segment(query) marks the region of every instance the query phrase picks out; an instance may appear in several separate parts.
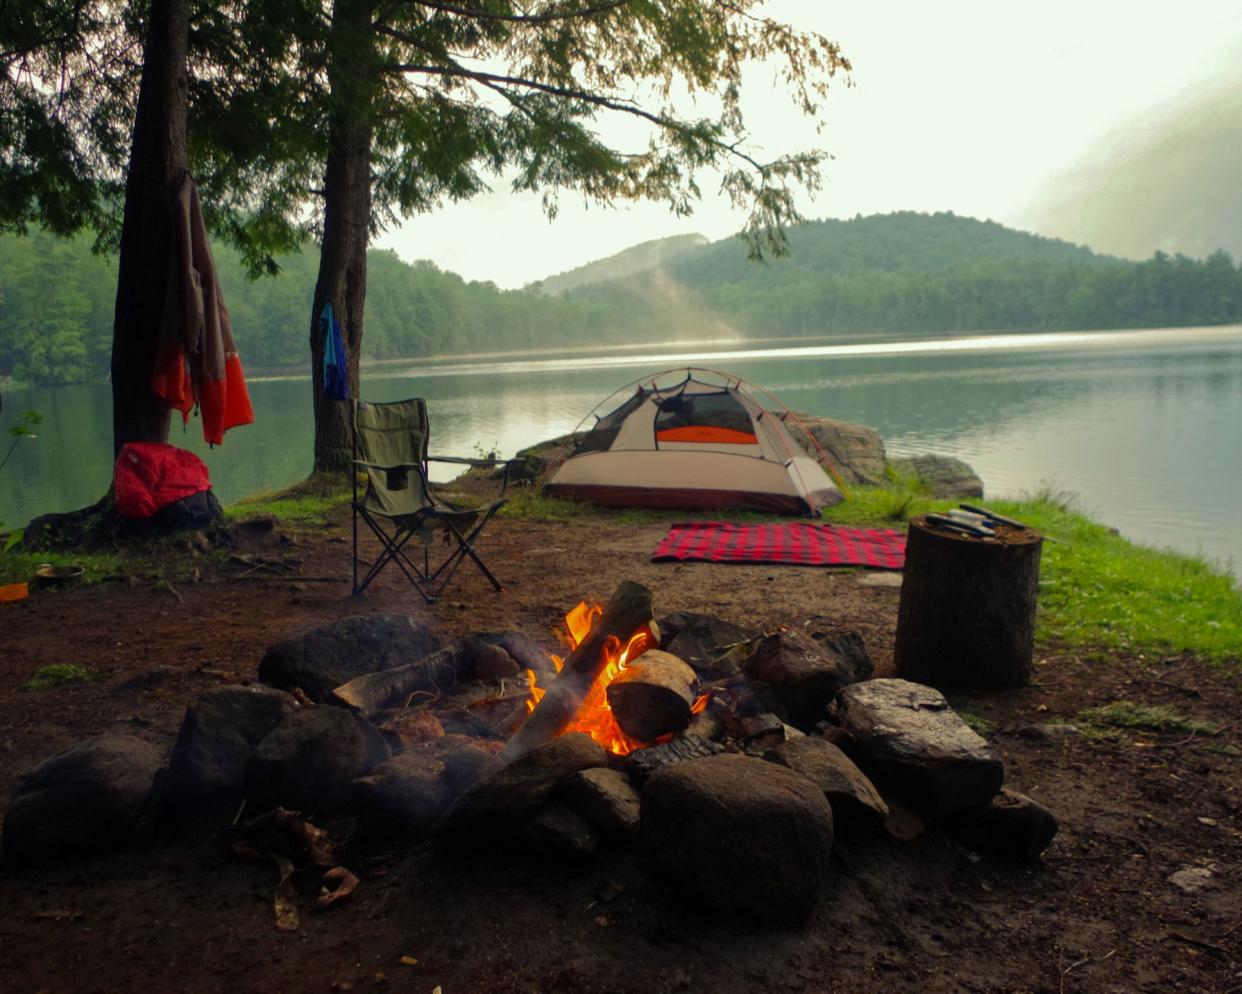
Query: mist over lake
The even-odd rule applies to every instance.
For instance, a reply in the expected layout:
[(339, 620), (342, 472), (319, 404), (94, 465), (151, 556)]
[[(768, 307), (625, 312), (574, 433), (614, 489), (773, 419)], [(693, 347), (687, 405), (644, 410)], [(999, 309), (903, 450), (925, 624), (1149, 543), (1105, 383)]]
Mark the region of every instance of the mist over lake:
[[(1139, 543), (1195, 552), (1234, 566), (1242, 561), (1242, 522), (1236, 516), (1242, 473), (1242, 327), (1201, 329), (962, 337), (900, 341), (799, 343), (798, 347), (708, 347), (610, 353), (396, 364), (380, 375), (364, 369), (364, 394), (375, 401), (422, 395), (431, 407), (433, 453), (468, 455), (494, 449), (504, 455), (572, 429), (611, 392), (636, 378), (676, 366), (700, 365), (735, 373), (772, 392), (793, 410), (871, 424), (881, 432), (892, 456), (935, 451), (962, 457), (980, 473), (991, 498), (1049, 489), (1076, 494), (1080, 507)], [(20, 524), (37, 514), (83, 506), (102, 494), (110, 477), (110, 394), (106, 383), (5, 392), (5, 413), (32, 408), (46, 416), (36, 440), (23, 442), (0, 478), (0, 520)], [(254, 493), (286, 486), (309, 473), (312, 425), (308, 379), (255, 377), (251, 385), (257, 423), (231, 432), (220, 449), (208, 450), (194, 419), (185, 433), (175, 424), (170, 441), (199, 453), (209, 465), (218, 497), (227, 504)]]

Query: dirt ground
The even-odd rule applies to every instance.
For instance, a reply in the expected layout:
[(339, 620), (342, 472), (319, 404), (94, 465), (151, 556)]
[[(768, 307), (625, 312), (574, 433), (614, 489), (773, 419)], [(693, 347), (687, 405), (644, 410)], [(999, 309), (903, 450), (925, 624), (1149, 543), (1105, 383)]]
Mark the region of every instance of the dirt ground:
[[(950, 696), (954, 704), (985, 720), (1012, 785), (1052, 808), (1062, 829), (1038, 866), (1016, 866), (972, 855), (931, 831), (914, 842), (835, 846), (831, 889), (812, 922), (778, 931), (678, 902), (632, 853), (607, 853), (581, 865), (446, 856), (428, 845), (385, 850), (356, 847), (347, 861), (363, 880), (355, 896), (320, 915), (304, 911), (296, 934), (274, 929), (272, 868), (238, 862), (224, 853), (217, 825), (196, 825), (131, 851), (35, 874), (0, 866), (0, 990), (14, 993), (115, 991), (191, 992), (385, 990), (448, 994), (905, 991), (1242, 992), (1242, 778), (1239, 774), (1239, 675), (1189, 659), (1106, 658), (1043, 646), (1033, 687), (1015, 692)], [(202, 568), (200, 582), (135, 580), (36, 595), (19, 604), (0, 605), (0, 806), (23, 771), (87, 735), (120, 730), (169, 747), (189, 700), (211, 685), (253, 679), (264, 648), (289, 635), (356, 613), (408, 613), (449, 637), (478, 630), (518, 629), (553, 648), (558, 618), (584, 596), (606, 597), (620, 579), (635, 579), (655, 590), (658, 613), (690, 608), (756, 627), (799, 625), (814, 616), (860, 632), (882, 675), (890, 668), (899, 590), (866, 583), (866, 573), (789, 567), (652, 564), (647, 560), (667, 525), (622, 523), (601, 515), (556, 524), (495, 520), (480, 547), (507, 585), (499, 595), (469, 568), (440, 603), (429, 608), (394, 574), (385, 574), (361, 600), (350, 598), (344, 521), (249, 553), (300, 559), (296, 574), (273, 578), (237, 565)], [(1039, 735), (1033, 725), (1070, 721), (1085, 707), (1121, 700), (1164, 705), (1224, 729), (1218, 736), (1124, 732), (1115, 738)], [(82, 663), (107, 672), (107, 681), (40, 692), (18, 690), (37, 669), (55, 663)], [(1204, 890), (1186, 894), (1167, 878), (1187, 866), (1209, 870)]]

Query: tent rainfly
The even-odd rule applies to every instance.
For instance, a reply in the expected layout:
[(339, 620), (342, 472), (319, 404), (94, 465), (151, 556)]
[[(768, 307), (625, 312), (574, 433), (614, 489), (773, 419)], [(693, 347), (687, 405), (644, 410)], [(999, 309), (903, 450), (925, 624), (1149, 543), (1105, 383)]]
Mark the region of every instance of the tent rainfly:
[(686, 370), (684, 379), (669, 387), (657, 387), (658, 377), (641, 381), (633, 395), (577, 438), (572, 452), (550, 479), (547, 490), (553, 496), (612, 506), (699, 509), (738, 508), (770, 513), (817, 515), (821, 508), (839, 502), (843, 497), (823, 468), (794, 441), (782, 419), (759, 403), (737, 378), (711, 373), (725, 382), (715, 384), (695, 377), (705, 370)]

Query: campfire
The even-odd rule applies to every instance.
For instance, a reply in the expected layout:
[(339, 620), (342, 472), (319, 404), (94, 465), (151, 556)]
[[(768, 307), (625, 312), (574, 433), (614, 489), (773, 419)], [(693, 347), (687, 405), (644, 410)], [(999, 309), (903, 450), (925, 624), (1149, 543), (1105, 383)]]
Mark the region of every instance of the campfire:
[[(359, 881), (321, 847), (313, 818), (348, 813), (371, 832), (437, 836), (477, 857), (479, 849), (580, 856), (637, 846), (663, 875), (706, 907), (790, 920), (809, 913), (823, 889), (835, 838), (911, 840), (929, 825), (974, 848), (1018, 859), (1036, 859), (1056, 833), (1056, 817), (1031, 799), (1004, 788), (1001, 760), (933, 688), (897, 679), (877, 679), (860, 637), (813, 618), (796, 627), (757, 631), (704, 615), (676, 612), (655, 620), (651, 590), (623, 581), (605, 604), (580, 603), (566, 615), (563, 660), (518, 632), (481, 632), (442, 646), (430, 630), (404, 617), (358, 616), (270, 647), (259, 669), (266, 686), (215, 687), (191, 705), (160, 782), (168, 811), (244, 803), (247, 818), (237, 823), (232, 852), (276, 859), (281, 875), (276, 897), (277, 927), (287, 927), (293, 863), (313, 871), (325, 906), (347, 896)], [(95, 777), (144, 765), (154, 782), (161, 756), (145, 741), (102, 736), (40, 766), (6, 812), (4, 841), (9, 858), (32, 862), (55, 856), (64, 812), (99, 803)], [(126, 836), (128, 820), (99, 833), (93, 816), (81, 846)], [(362, 675), (339, 683), (345, 666)], [(119, 797), (131, 799), (127, 780), (116, 788)], [(67, 803), (63, 790), (86, 798)]]
[[(625, 642), (613, 635), (607, 636), (601, 649), (603, 664), (577, 710), (565, 726), (561, 734), (579, 732), (588, 736), (612, 754), (622, 756), (649, 745), (666, 743), (686, 722), (678, 722), (677, 707), (673, 705), (669, 719), (672, 726), (648, 739), (641, 739), (627, 733), (619, 724), (610, 701), (610, 688), (617, 687), (612, 698), (638, 697), (633, 690), (652, 674), (632, 671), (630, 664), (658, 646), (659, 640), (653, 622), (640, 627)], [(584, 641), (591, 629), (603, 616), (604, 604), (582, 601), (565, 615), (565, 628), (560, 634), (571, 653)], [(538, 677), (534, 670), (528, 669), (523, 672), (532, 693), (527, 709), (533, 715), (546, 692), (538, 683)], [(688, 707), (687, 716), (701, 712), (707, 707), (708, 695), (698, 695)], [(627, 723), (634, 730), (640, 730), (644, 724), (650, 724), (649, 716), (633, 714)], [(550, 654), (558, 675), (564, 669), (564, 661), (560, 655)], [(630, 707), (634, 712), (645, 705), (646, 700), (637, 700)], [(693, 673), (687, 669), (681, 673), (682, 678), (693, 680)], [(669, 666), (665, 663), (658, 670), (667, 670)]]

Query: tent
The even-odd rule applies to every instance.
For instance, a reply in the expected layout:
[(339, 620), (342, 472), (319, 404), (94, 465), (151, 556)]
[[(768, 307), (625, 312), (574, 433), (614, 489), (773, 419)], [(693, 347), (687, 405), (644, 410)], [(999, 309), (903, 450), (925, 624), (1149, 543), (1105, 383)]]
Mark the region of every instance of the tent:
[(795, 442), (786, 425), (787, 409), (780, 415), (764, 408), (741, 379), (724, 374), (691, 368), (680, 381), (664, 388), (657, 384), (673, 370), (637, 383), (635, 393), (583, 433), (575, 433), (572, 451), (549, 480), (547, 491), (554, 496), (612, 506), (706, 509), (731, 507), (770, 513), (816, 515), (822, 507), (839, 502), (843, 496), (820, 464)]

